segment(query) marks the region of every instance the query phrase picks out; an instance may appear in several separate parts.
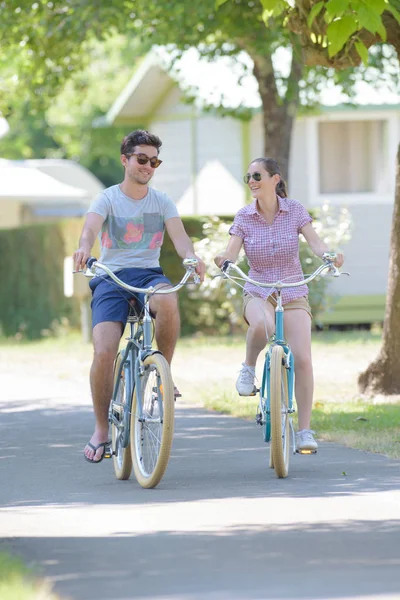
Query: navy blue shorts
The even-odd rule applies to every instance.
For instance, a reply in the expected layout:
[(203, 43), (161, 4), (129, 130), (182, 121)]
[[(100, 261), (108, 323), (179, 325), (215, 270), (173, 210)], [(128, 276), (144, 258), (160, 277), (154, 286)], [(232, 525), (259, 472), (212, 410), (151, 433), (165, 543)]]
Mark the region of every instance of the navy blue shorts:
[[(89, 283), (93, 295), (91, 304), (92, 312), (92, 325), (93, 329), (98, 323), (109, 321), (114, 322), (121, 322), (124, 328), (126, 324), (130, 308), (129, 302), (133, 297), (136, 301), (136, 307), (139, 312), (144, 306), (144, 294), (139, 293), (135, 294), (118, 286), (109, 276), (99, 276), (93, 278)], [(170, 281), (163, 273), (162, 268), (124, 268), (115, 273), (123, 282), (136, 287), (145, 288), (161, 283), (171, 285)]]

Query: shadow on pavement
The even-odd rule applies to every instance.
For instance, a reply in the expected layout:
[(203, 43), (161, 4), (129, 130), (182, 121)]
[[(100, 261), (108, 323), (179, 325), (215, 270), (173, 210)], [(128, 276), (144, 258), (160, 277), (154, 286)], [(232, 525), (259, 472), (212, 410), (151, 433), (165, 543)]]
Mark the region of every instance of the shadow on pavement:
[(20, 538), (8, 543), (8, 549), (28, 558), (53, 581), (56, 591), (67, 594), (75, 600), (85, 600), (89, 598), (123, 600), (130, 598), (169, 598), (190, 600), (204, 597), (221, 600), (284, 598), (291, 599), (344, 598), (380, 595), (398, 596), (400, 592), (400, 521), (356, 521), (344, 524), (321, 523), (314, 525), (273, 526), (262, 528), (241, 527), (227, 530), (222, 534), (169, 532), (145, 535), (125, 536), (122, 521), (119, 533), (112, 537), (84, 538)]

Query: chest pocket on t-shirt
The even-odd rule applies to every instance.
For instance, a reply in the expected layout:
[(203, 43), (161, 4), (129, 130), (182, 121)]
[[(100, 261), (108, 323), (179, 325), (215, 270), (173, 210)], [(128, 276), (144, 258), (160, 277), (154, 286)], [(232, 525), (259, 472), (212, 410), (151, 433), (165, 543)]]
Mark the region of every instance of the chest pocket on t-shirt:
[(161, 214), (157, 213), (143, 213), (144, 233), (155, 233), (163, 231), (163, 219)]

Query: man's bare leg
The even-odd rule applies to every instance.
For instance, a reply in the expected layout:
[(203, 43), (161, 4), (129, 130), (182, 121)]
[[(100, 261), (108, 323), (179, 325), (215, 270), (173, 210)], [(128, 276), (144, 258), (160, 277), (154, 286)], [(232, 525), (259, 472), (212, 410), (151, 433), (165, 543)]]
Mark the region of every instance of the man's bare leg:
[(154, 295), (150, 301), (150, 310), (155, 316), (155, 335), (158, 348), (171, 366), (173, 356), (177, 340), (179, 336), (180, 328), (180, 318), (177, 297), (176, 293), (165, 295)]
[[(95, 418), (95, 430), (90, 442), (94, 446), (104, 442), (108, 441), (108, 432), (109, 428), (108, 419), (108, 411), (113, 388), (113, 365), (118, 349), (122, 331), (122, 325), (118, 322), (104, 322), (96, 325), (93, 330), (94, 357), (90, 373), (90, 381), (93, 403)], [(104, 451), (103, 447), (99, 448), (95, 454), (93, 449), (86, 445), (84, 452), (87, 458), (96, 462), (100, 460)]]

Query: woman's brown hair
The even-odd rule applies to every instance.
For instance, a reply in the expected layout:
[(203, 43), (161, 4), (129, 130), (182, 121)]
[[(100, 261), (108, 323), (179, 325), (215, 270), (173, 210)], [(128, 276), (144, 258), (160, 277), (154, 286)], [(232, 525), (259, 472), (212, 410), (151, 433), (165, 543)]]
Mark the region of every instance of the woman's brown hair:
[(257, 158), (252, 161), (251, 164), (256, 163), (261, 163), (266, 171), (268, 172), (271, 177), (276, 174), (280, 175), (280, 180), (276, 186), (276, 191), (277, 195), (283, 198), (287, 198), (287, 187), (285, 182), (281, 175), (280, 168), (278, 164), (274, 159), (270, 158)]

